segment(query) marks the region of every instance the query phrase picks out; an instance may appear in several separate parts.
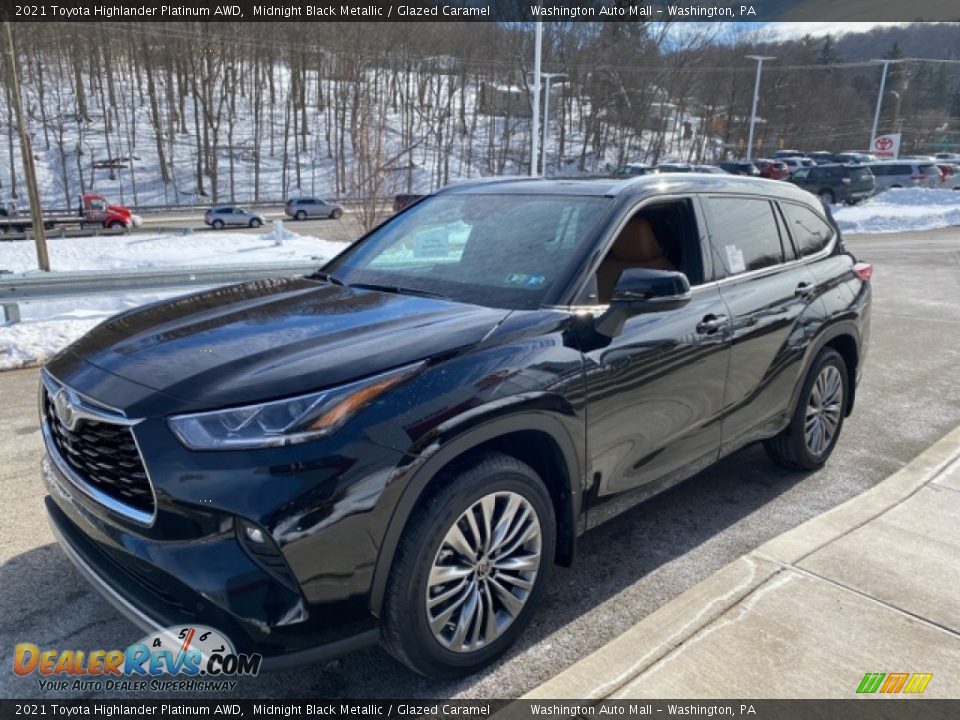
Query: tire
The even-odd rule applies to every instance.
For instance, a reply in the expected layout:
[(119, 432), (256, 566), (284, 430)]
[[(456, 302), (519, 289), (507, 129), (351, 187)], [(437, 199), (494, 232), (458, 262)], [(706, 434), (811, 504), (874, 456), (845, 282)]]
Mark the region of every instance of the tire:
[[(838, 352), (830, 348), (824, 348), (817, 356), (808, 372), (790, 423), (780, 434), (763, 442), (769, 458), (792, 470), (814, 470), (823, 466), (832, 453), (841, 434), (849, 395), (849, 382), (846, 364)], [(811, 424), (819, 417), (819, 427), (825, 428), (822, 436), (813, 431), (811, 439), (805, 431), (809, 414), (816, 404), (815, 385), (822, 398), (825, 394), (828, 400), (818, 414), (810, 417)], [(838, 383), (839, 395), (832, 394), (833, 383)], [(823, 384), (817, 384), (823, 378)]]
[[(514, 458), (500, 453), (488, 453), (440, 479), (442, 484), (423, 498), (408, 520), (394, 558), (385, 594), (381, 626), (381, 643), (396, 659), (422, 675), (439, 679), (451, 679), (471, 674), (494, 661), (508, 650), (529, 621), (541, 599), (551, 571), (556, 543), (556, 524), (549, 491), (533, 469)], [(491, 497), (494, 532), (510, 507), (516, 509), (501, 548), (509, 550), (496, 561), (459, 554), (448, 541), (458, 527), (462, 547), (483, 546), (484, 531), (470, 532), (469, 512), (478, 528), (483, 526), (483, 507)], [(532, 569), (505, 569), (496, 562), (532, 562), (538, 550), (537, 565)], [(456, 573), (448, 580), (430, 581), (433, 568), (438, 564)], [(515, 548), (518, 527), (527, 539)], [(512, 597), (506, 604), (500, 599), (506, 587)], [(483, 621), (493, 608), (493, 624)], [(428, 608), (428, 593), (436, 601)], [(520, 582), (515, 585), (506, 579), (511, 577)]]
[(895, 185), (891, 185), (889, 189), (898, 189), (902, 188), (902, 186), (898, 184), (893, 184)]
[(219, 219), (212, 221), (212, 227), (217, 230), (220, 230), (224, 229), (225, 225), (224, 221)]
[(260, 220), (256, 218), (254, 218), (250, 220), (249, 225), (250, 228), (260, 228), (262, 224)]
[(342, 209), (338, 207), (333, 210), (330, 215), (330, 218), (336, 220), (341, 218), (343, 213), (342, 214)]
[(306, 219), (306, 212), (302, 210), (298, 210), (295, 214), (295, 219), (299, 221), (302, 221)]
[(835, 196), (832, 190), (826, 189), (821, 189), (818, 195), (822, 202), (829, 204), (835, 204)]
[(107, 229), (114, 229), (124, 227), (123, 223), (119, 221), (115, 220), (109, 223), (107, 227), (109, 228)]

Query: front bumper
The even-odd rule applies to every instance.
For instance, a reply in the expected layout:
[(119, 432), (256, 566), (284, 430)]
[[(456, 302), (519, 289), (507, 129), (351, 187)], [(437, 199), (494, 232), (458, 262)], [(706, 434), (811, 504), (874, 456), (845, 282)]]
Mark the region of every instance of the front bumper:
[(44, 480), (49, 493), (45, 500), (49, 524), (60, 546), (79, 571), (123, 616), (147, 632), (178, 625), (198, 623), (214, 627), (228, 635), (239, 652), (263, 654), (263, 668), (273, 670), (326, 659), (378, 642), (379, 631), (372, 617), (365, 623), (355, 623), (332, 629), (311, 615), (300, 596), (275, 582), (245, 555), (231, 532), (189, 543), (154, 542), (102, 519), (88, 508), (88, 500), (73, 490), (71, 483), (48, 457), (43, 462)]

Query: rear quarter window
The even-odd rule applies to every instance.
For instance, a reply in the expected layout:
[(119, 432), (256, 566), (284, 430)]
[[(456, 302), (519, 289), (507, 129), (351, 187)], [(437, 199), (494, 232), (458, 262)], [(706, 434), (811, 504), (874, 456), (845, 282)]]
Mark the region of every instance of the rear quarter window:
[(812, 210), (804, 206), (788, 202), (782, 202), (781, 206), (791, 235), (801, 257), (813, 255), (826, 248), (833, 236), (833, 229), (828, 223)]

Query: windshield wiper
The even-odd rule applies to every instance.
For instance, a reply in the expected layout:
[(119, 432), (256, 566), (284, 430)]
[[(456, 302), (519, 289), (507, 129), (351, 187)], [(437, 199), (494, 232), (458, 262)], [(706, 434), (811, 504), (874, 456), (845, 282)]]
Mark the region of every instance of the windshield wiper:
[(447, 296), (429, 291), (387, 284), (367, 283), (353, 283), (348, 286), (354, 288), (363, 289), (386, 292), (396, 294), (412, 295), (447, 300), (451, 299)]
[(309, 277), (326, 281), (338, 286), (344, 287), (345, 283), (331, 274), (320, 271), (317, 271), (308, 276)]

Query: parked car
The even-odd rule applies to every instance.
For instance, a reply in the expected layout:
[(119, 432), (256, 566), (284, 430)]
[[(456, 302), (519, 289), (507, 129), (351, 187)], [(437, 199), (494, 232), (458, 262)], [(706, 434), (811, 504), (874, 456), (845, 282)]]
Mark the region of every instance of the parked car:
[(875, 177), (877, 193), (892, 188), (923, 187), (935, 188), (940, 186), (940, 169), (935, 163), (928, 161), (902, 160), (893, 160), (889, 161), (879, 161), (869, 166)]
[(946, 153), (938, 153), (934, 156), (936, 160), (941, 161), (945, 161), (951, 163), (960, 163), (960, 154), (954, 153), (944, 152)]
[(654, 172), (654, 168), (648, 165), (640, 163), (627, 163), (617, 167), (613, 172), (611, 176), (623, 178), (646, 175)]
[(784, 149), (773, 152), (773, 158), (780, 160), (788, 158), (801, 158), (806, 157), (806, 154), (798, 150)]
[(874, 178), (870, 167), (859, 165), (824, 164), (811, 168), (804, 168), (794, 171), (789, 178), (790, 182), (818, 196), (823, 203), (832, 204), (838, 202), (854, 204), (872, 195), (875, 189)]
[(342, 208), (337, 204), (318, 198), (309, 197), (289, 199), (285, 206), (285, 215), (297, 220), (304, 220), (310, 218), (324, 218), (339, 219), (343, 213)]
[(786, 163), (782, 161), (773, 159), (759, 159), (754, 162), (760, 171), (760, 176), (769, 179), (779, 180), (787, 178), (790, 174), (790, 170)]
[(753, 162), (745, 161), (731, 161), (729, 162), (723, 162), (719, 163), (719, 167), (729, 174), (748, 176), (760, 177), (760, 170)]
[(0, 217), (11, 218), (17, 216), (18, 210), (16, 202), (11, 199), (0, 200)]
[(847, 152), (838, 153), (833, 156), (834, 162), (845, 164), (849, 163), (856, 164), (869, 164), (875, 162), (877, 159), (873, 154), (855, 151), (845, 151)]
[(951, 163), (941, 162), (938, 166), (941, 172), (941, 183), (943, 187), (956, 190), (960, 190), (960, 163), (956, 164)]
[(262, 214), (236, 206), (219, 206), (207, 210), (204, 216), (204, 223), (215, 229), (222, 229), (227, 226), (258, 228), (265, 224), (266, 220)]
[(814, 161), (817, 165), (824, 164), (831, 164), (836, 162), (833, 153), (826, 151), (814, 151), (807, 153), (807, 157)]
[[(228, 632), (238, 652), (263, 652), (263, 667), (312, 662), (377, 641), (402, 662), (424, 675), (449, 678), (474, 672), (499, 658), (519, 636), (547, 592), (552, 565), (573, 562), (578, 534), (615, 506), (672, 486), (731, 452), (762, 440), (770, 459), (794, 471), (812, 471), (826, 464), (851, 413), (868, 346), (871, 266), (853, 257), (815, 198), (788, 183), (686, 173), (665, 187), (660, 176), (623, 181), (518, 179), (482, 181), (441, 190), (376, 228), (312, 275), (222, 287), (134, 309), (108, 319), (50, 361), (42, 372), (40, 400), (47, 513), (56, 538), (79, 569), (108, 600), (137, 622), (178, 627), (200, 623)], [(467, 236), (442, 255), (449, 235)]]
[(805, 157), (790, 157), (778, 159), (786, 165), (787, 165), (789, 171), (791, 172), (802, 167), (813, 167), (817, 164), (812, 160)]
[(685, 173), (689, 172), (704, 173), (715, 173), (725, 174), (725, 171), (718, 167), (710, 165), (679, 163), (665, 163), (657, 165), (655, 169), (657, 173)]

